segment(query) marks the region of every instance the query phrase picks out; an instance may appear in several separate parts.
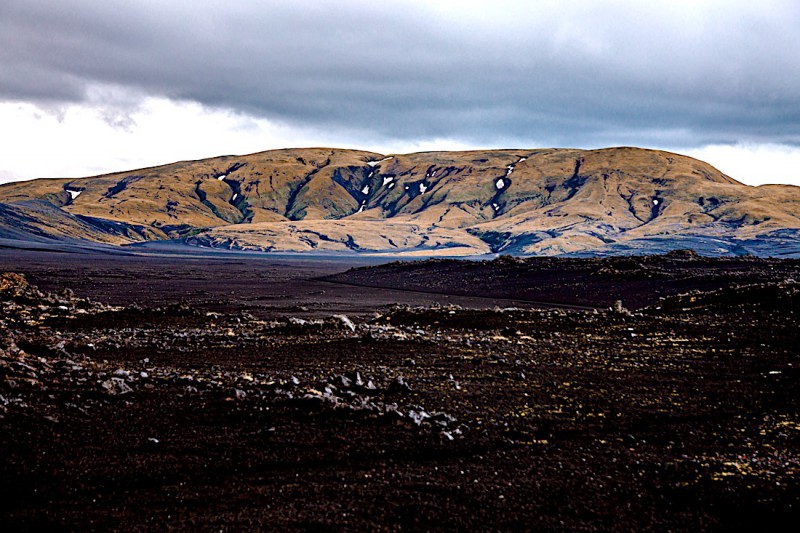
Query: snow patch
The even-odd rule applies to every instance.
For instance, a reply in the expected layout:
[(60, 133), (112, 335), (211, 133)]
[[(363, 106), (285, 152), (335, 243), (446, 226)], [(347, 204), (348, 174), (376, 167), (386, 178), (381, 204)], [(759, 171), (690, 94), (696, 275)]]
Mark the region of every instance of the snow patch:
[(499, 178), (496, 182), (495, 185), (497, 189), (498, 190), (502, 190), (504, 187), (505, 189), (506, 184), (505, 180), (503, 178)]
[(492, 203), (492, 208), (496, 211), (500, 210), (499, 209), (499, 205), (496, 203)]
[(222, 175), (217, 178), (219, 181), (223, 181), (228, 175), (226, 174), (224, 174)]
[(390, 187), (394, 184), (392, 183), (394, 178), (389, 176), (390, 177), (383, 177), (383, 186), (385, 186), (389, 184), (391, 184)]
[(367, 162), (366, 164), (373, 168), (375, 167), (381, 163), (392, 159), (392, 155), (381, 160)]
[(235, 201), (237, 199), (238, 195), (238, 193), (234, 193), (233, 198), (232, 196), (232, 201)]
[(508, 177), (514, 170), (516, 165), (526, 160), (528, 158), (524, 157), (520, 157), (518, 161), (514, 163), (507, 165), (507, 171), (505, 177)]
[(419, 185), (419, 190), (421, 194), (423, 194), (428, 190), (428, 186), (423, 182), (422, 181)]
[(657, 199), (653, 199), (652, 203), (657, 206), (658, 204), (659, 206), (660, 201)]
[(362, 189), (361, 192), (366, 195), (369, 194), (370, 190), (370, 186), (369, 185), (365, 185)]
[(70, 195), (73, 201), (83, 192), (79, 190), (65, 189)]

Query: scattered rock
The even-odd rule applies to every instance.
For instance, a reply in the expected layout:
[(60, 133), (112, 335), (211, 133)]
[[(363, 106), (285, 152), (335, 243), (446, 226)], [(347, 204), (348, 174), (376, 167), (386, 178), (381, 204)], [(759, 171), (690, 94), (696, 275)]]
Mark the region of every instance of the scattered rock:
[(354, 333), (356, 331), (356, 327), (349, 317), (343, 314), (333, 315), (333, 318), (339, 320), (342, 324), (345, 327)]
[(412, 392), (412, 389), (407, 382), (402, 376), (397, 376), (392, 382), (389, 387), (389, 393), (398, 393), (403, 394)]
[(623, 306), (623, 304), (622, 300), (616, 300), (614, 303), (612, 310), (615, 313), (627, 316), (631, 316), (631, 312)]
[(102, 382), (101, 385), (102, 389), (108, 394), (114, 396), (128, 394), (134, 391), (126, 382), (123, 378), (115, 377)]

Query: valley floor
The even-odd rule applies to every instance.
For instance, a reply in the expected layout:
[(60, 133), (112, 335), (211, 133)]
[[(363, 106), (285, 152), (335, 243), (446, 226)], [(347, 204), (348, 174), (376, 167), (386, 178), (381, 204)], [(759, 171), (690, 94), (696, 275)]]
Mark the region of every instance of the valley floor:
[[(436, 261), (372, 267), (340, 274), (352, 264), (258, 257), (120, 257), (26, 251), (1, 252), (0, 271), (22, 272), (35, 287), (16, 275), (0, 276), (0, 527), (4, 529), (434, 529), (657, 530), (777, 529), (800, 519), (800, 354), (796, 335), (800, 324), (800, 288), (797, 262), (714, 263), (687, 256), (623, 260), (467, 263)], [(629, 301), (633, 311), (609, 309), (608, 299)], [(543, 307), (539, 300), (567, 307)]]

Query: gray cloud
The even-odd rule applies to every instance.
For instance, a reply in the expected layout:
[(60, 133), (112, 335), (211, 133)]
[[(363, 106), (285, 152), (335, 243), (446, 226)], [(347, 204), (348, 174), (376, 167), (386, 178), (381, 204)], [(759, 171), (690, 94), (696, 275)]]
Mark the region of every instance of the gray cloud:
[(800, 145), (800, 4), (792, 1), (709, 1), (648, 3), (626, 0), (595, 2), (515, 1), (467, 2), (258, 2), (252, 7), (230, 7), (221, 2), (81, 1), (39, 2), (32, 0), (5, 0), (0, 6), (0, 98), (54, 104), (94, 102), (111, 123), (128, 127), (126, 110), (136, 108), (135, 100), (97, 94), (97, 86), (116, 87), (131, 94), (189, 100), (308, 127), (390, 139), (459, 138), (470, 142), (586, 146), (625, 144), (689, 147), (710, 143), (765, 142)]

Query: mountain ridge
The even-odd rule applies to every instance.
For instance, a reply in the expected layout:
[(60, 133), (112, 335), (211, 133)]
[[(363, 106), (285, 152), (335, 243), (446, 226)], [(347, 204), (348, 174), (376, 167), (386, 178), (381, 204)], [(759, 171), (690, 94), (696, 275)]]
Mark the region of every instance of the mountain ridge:
[[(800, 232), (800, 187), (785, 185), (750, 186), (738, 182), (704, 162), (675, 153), (631, 147), (590, 150), (545, 148), (423, 152), (387, 155), (366, 151), (330, 148), (283, 149), (181, 162), (83, 178), (52, 178), (0, 185), (0, 233), (19, 239), (77, 239), (121, 245), (154, 240), (178, 240), (193, 245), (249, 250), (293, 252), (313, 251), (447, 255), (501, 253), (553, 255), (566, 254), (647, 253), (681, 243), (713, 255), (752, 253), (769, 256), (773, 242), (780, 256), (800, 253), (791, 243)], [(48, 202), (57, 211), (30, 202)]]

